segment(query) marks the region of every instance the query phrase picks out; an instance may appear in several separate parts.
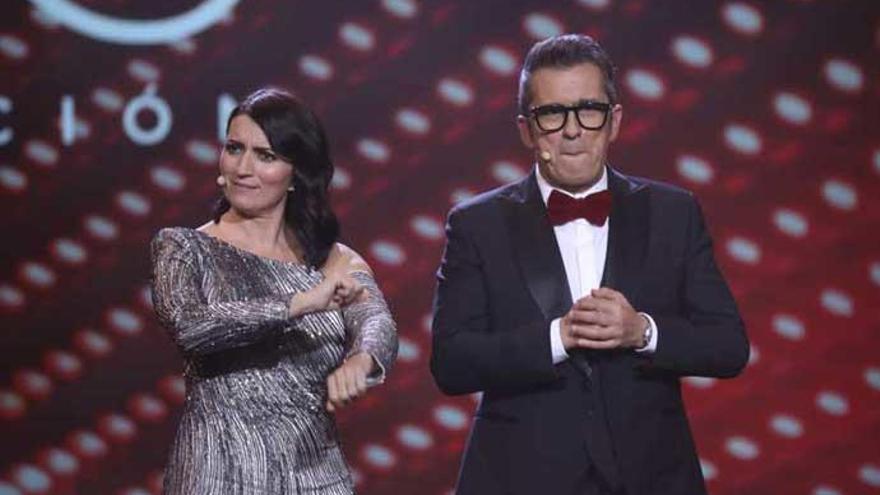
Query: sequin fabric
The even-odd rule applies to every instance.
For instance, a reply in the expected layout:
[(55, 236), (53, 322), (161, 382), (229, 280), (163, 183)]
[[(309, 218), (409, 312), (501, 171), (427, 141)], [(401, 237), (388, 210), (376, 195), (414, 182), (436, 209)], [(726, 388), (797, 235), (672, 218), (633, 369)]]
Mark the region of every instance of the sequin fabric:
[(382, 381), (395, 359), (398, 345), (395, 325), (384, 299), (370, 273), (356, 272), (352, 275), (366, 288), (367, 296), (341, 310), (312, 313), (295, 318), (288, 317), (288, 302), (295, 293), (308, 290), (324, 279), (321, 272), (303, 265), (261, 257), (201, 232), (185, 228), (165, 228), (152, 241), (152, 293), (156, 314), (183, 355), (187, 394), (181, 418), (165, 472), (164, 491), (168, 494), (353, 494), (352, 477), (341, 452), (334, 420), (324, 407), (327, 397), (326, 378), (347, 356), (362, 350), (370, 353), (379, 365), (380, 373), (370, 378), (371, 385)]

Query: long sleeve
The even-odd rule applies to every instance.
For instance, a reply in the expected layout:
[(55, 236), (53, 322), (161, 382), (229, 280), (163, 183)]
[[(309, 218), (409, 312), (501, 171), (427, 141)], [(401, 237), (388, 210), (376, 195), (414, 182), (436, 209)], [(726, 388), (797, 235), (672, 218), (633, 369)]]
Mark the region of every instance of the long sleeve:
[(749, 345), (743, 322), (737, 309), (735, 301), (714, 259), (711, 239), (698, 204), (692, 200), (689, 215), (689, 234), (683, 286), (682, 311), (672, 314), (651, 314), (661, 335), (651, 361), (654, 365), (682, 375), (729, 377), (737, 375), (746, 365), (749, 354)]
[(386, 302), (379, 288), (374, 279), (369, 273), (362, 271), (356, 271), (351, 274), (365, 289), (366, 295), (355, 302), (342, 309), (345, 325), (351, 344), (347, 357), (362, 351), (373, 357), (379, 368), (379, 373), (368, 378), (369, 384), (377, 384), (383, 382), (394, 363), (398, 350), (398, 342), (396, 326)]
[(431, 370), (437, 384), (444, 393), (453, 395), (485, 391), (506, 390), (529, 387), (554, 380), (557, 376), (551, 357), (550, 329), (551, 321), (541, 318), (525, 321), (516, 328), (493, 328), (491, 324), (490, 299), (487, 286), (484, 261), (472, 237), (464, 228), (459, 212), (455, 211), (449, 215), (447, 226), (447, 245), (438, 274), (438, 284), (434, 300), (433, 337)]
[(206, 354), (227, 349), (246, 346), (280, 333), (290, 322), (288, 305), (292, 294), (281, 294), (241, 301), (207, 302), (200, 283), (202, 275), (196, 247), (181, 231), (174, 229), (163, 229), (154, 238), (151, 245), (152, 259), (152, 293), (154, 308), (160, 322), (170, 333), (173, 340), (185, 354)]

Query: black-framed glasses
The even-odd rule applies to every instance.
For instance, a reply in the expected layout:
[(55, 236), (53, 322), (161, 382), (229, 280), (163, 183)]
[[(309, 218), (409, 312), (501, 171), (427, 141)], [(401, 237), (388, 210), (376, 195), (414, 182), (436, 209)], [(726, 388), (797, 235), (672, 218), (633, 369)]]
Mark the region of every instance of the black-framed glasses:
[(573, 105), (551, 104), (534, 107), (530, 109), (529, 114), (535, 121), (539, 129), (545, 132), (557, 132), (566, 126), (569, 113), (573, 112), (580, 127), (586, 130), (599, 130), (603, 128), (607, 120), (608, 115), (613, 107), (612, 104), (588, 100), (579, 102)]

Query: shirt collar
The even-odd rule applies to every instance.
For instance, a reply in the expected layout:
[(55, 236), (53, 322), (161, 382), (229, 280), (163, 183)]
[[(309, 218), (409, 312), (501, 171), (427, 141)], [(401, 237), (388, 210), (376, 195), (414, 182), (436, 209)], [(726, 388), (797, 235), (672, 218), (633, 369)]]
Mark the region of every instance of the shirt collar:
[(608, 188), (607, 167), (603, 166), (602, 169), (602, 176), (596, 183), (587, 190), (576, 194), (572, 194), (554, 187), (550, 185), (541, 173), (537, 164), (535, 164), (536, 178), (541, 195), (545, 205), (546, 205), (549, 197), (553, 190), (557, 190), (566, 195), (580, 199), (592, 194), (609, 189)]

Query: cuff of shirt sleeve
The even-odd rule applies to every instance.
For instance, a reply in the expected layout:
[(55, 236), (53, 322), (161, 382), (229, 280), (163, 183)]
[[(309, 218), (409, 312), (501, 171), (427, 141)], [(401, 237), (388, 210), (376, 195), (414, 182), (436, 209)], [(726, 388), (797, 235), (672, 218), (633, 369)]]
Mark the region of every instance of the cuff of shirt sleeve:
[(561, 318), (557, 318), (550, 323), (550, 339), (552, 360), (553, 364), (557, 364), (568, 359), (569, 356), (565, 350), (560, 331), (561, 331)]
[(644, 347), (635, 349), (638, 353), (648, 353), (650, 354), (655, 352), (657, 348), (658, 340), (658, 329), (656, 323), (652, 317), (646, 313), (639, 312), (638, 314), (644, 316), (648, 321), (651, 328), (650, 334), (650, 338), (647, 343)]

